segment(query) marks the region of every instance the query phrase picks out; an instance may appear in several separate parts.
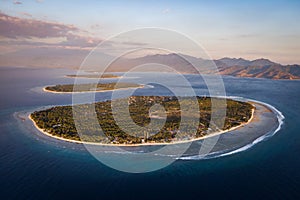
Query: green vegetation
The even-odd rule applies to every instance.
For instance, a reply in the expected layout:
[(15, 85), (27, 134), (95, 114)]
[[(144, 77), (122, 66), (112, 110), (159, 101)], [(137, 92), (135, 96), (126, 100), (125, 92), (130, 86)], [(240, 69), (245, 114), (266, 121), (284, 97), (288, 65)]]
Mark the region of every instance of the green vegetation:
[(102, 74), (102, 76), (100, 76), (96, 74), (90, 74), (82, 75), (78, 75), (74, 74), (76, 75), (66, 75), (66, 77), (75, 78), (120, 78), (120, 76), (112, 74)]
[[(99, 102), (92, 104), (88, 104), (76, 105), (76, 112), (84, 113), (80, 115), (80, 130), (87, 130), (80, 138), (76, 129), (73, 117), (72, 106), (61, 106), (53, 107), (49, 109), (35, 112), (31, 114), (31, 118), (35, 121), (37, 126), (50, 134), (64, 138), (89, 142), (96, 142), (114, 144), (137, 144), (145, 142), (158, 143), (184, 140), (196, 138), (207, 135), (211, 133), (209, 126), (211, 117), (211, 98), (201, 97), (197, 97), (200, 110), (198, 113), (187, 112), (189, 118), (197, 117), (197, 124), (186, 124), (186, 130), (180, 130), (180, 134), (178, 134), (181, 121), (182, 114), (177, 97), (159, 96), (131, 96), (126, 103), (129, 108), (130, 115), (135, 124), (143, 127), (147, 126), (150, 122), (155, 124), (159, 122), (162, 113), (157, 112), (149, 114), (150, 108), (155, 104), (161, 104), (165, 109), (166, 117), (166, 121), (162, 129), (156, 132), (153, 129), (143, 133), (136, 132), (133, 126), (130, 135), (121, 130), (114, 119), (111, 106), (112, 101)], [(226, 101), (227, 105), (226, 116), (223, 130), (236, 126), (248, 121), (251, 117), (253, 107), (250, 103), (236, 101), (228, 99)], [(105, 136), (100, 136), (99, 131), (99, 126), (92, 127), (89, 123), (92, 118), (87, 111), (90, 106), (94, 106), (99, 124), (104, 132)], [(188, 107), (190, 104), (189, 97), (184, 97), (181, 106)], [(118, 100), (114, 100), (114, 108), (122, 107), (124, 101)], [(196, 133), (191, 131), (190, 127), (198, 127)], [(214, 98), (214, 102), (223, 101), (225, 99)], [(120, 116), (128, 117), (120, 111)]]
[[(135, 88), (142, 86), (141, 85), (133, 83), (120, 83), (112, 82), (114, 83), (110, 83), (86, 84), (82, 84), (76, 85), (74, 92), (78, 92), (97, 91), (112, 90), (116, 89)], [(50, 86), (45, 87), (46, 90), (56, 92), (73, 92), (74, 84), (68, 84), (64, 85), (60, 85)]]

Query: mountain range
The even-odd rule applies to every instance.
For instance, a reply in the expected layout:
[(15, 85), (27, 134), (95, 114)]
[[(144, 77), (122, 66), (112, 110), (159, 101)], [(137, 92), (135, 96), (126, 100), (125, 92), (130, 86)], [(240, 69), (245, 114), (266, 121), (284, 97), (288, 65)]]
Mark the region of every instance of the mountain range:
[[(213, 60), (218, 69), (217, 71), (211, 70), (208, 66), (212, 64), (211, 60), (207, 60), (186, 55), (178, 56), (178, 54), (158, 54), (154, 55), (148, 55), (146, 56), (128, 60), (123, 60), (114, 66), (113, 64), (110, 71), (128, 71), (130, 67), (150, 63), (157, 63), (169, 66), (171, 66), (178, 71), (182, 73), (198, 73), (198, 69), (202, 74), (207, 74), (218, 73), (222, 75), (228, 75), (238, 77), (251, 77), (256, 78), (279, 79), (300, 79), (300, 65), (295, 64), (293, 65), (284, 65), (277, 63), (271, 61), (263, 58), (254, 60), (248, 60), (241, 58), (229, 58), (227, 57), (219, 59)], [(187, 58), (187, 61), (182, 58)], [(194, 67), (189, 63), (191, 62)]]
[[(241, 77), (253, 77), (258, 78), (281, 79), (289, 79), (291, 80), (296, 79), (300, 79), (300, 65), (295, 64), (293, 65), (282, 65), (278, 63), (275, 63), (267, 59), (263, 59), (263, 58), (250, 61), (242, 59), (236, 59), (224, 58), (216, 61), (217, 64), (218, 62), (219, 61), (225, 63), (225, 66), (219, 65), (220, 74)], [(235, 63), (236, 60), (243, 60), (243, 62), (239, 62)]]
[[(173, 67), (176, 70), (181, 73), (198, 73), (198, 71), (204, 74), (218, 73), (222, 75), (228, 75), (238, 77), (249, 77), (275, 79), (300, 79), (300, 65), (296, 64), (290, 65), (283, 65), (264, 58), (253, 60), (248, 60), (241, 58), (227, 58), (229, 57), (213, 60), (208, 60), (191, 56), (172, 53), (170, 54), (162, 54), (148, 55), (136, 58), (122, 58), (118, 60), (118, 62), (113, 63), (107, 71), (114, 72), (122, 72), (127, 71), (134, 66), (151, 63), (157, 63)], [(75, 69), (79, 67), (81, 63), (88, 54), (88, 51), (82, 50), (64, 50), (48, 48), (37, 48), (39, 49), (24, 50), (0, 55), (0, 66), (14, 66), (37, 67), (60, 67), (73, 68)], [(217, 66), (218, 70), (212, 70), (207, 66), (212, 65), (213, 62)], [(89, 70), (96, 70), (98, 64), (96, 64)], [(110, 56), (102, 53), (103, 58), (110, 58)]]

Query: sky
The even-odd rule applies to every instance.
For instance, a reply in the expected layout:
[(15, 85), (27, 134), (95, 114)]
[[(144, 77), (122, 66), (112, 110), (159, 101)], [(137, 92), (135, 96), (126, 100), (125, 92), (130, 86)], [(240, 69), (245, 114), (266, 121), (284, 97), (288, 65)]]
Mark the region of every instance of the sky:
[[(19, 49), (30, 48), (41, 46), (58, 46), (62, 48), (77, 48), (86, 49), (94, 47), (99, 42), (119, 33), (145, 27), (154, 27), (170, 29), (186, 35), (194, 40), (202, 46), (212, 58), (233, 57), (237, 58), (241, 57), (252, 60), (263, 57), (284, 64), (300, 64), (300, 0), (290, 0), (280, 1), (276, 0), (268, 1), (260, 1), (256, 0), (248, 1), (233, 0), (223, 1), (130, 1), (62, 0), (0, 0), (0, 42), (1, 54), (10, 53)], [(193, 56), (197, 56), (195, 52)]]

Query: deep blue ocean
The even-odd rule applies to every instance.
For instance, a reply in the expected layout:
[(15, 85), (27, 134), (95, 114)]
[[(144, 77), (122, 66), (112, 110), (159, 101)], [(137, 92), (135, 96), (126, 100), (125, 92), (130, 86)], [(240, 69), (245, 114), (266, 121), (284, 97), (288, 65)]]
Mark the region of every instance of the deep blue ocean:
[[(274, 136), (242, 152), (223, 157), (201, 160), (178, 160), (167, 167), (150, 173), (134, 174), (117, 171), (102, 164), (92, 156), (82, 145), (65, 143), (39, 137), (35, 135), (23, 125), (17, 114), (24, 111), (33, 110), (43, 106), (72, 104), (72, 96), (67, 94), (60, 95), (42, 92), (42, 87), (59, 83), (73, 83), (73, 79), (64, 77), (64, 75), (76, 73), (72, 70), (60, 69), (38, 69), (1, 67), (0, 72), (0, 90), (1, 94), (0, 105), (0, 199), (121, 199), (245, 199), (300, 199), (300, 81), (259, 79), (251, 78), (239, 78), (223, 76), (227, 96), (238, 96), (253, 99), (267, 103), (277, 108), (285, 117), (283, 126)], [(185, 75), (193, 84), (197, 93), (206, 94), (204, 84), (192, 75)], [(104, 100), (110, 98), (110, 92), (97, 94), (97, 99)], [(166, 74), (160, 74), (157, 78), (165, 78)], [(159, 91), (155, 91), (156, 95), (160, 95)]]

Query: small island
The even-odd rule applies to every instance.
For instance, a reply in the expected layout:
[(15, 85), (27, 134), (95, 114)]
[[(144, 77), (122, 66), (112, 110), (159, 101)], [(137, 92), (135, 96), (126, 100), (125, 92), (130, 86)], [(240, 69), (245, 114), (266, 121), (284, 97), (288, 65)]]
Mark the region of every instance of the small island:
[[(72, 106), (57, 106), (44, 110), (32, 112), (29, 117), (33, 121), (35, 126), (42, 132), (50, 136), (68, 141), (104, 144), (109, 145), (128, 145), (155, 144), (164, 144), (188, 141), (206, 137), (217, 132), (225, 132), (241, 126), (249, 122), (253, 115), (255, 107), (251, 103), (227, 99), (226, 100), (227, 107), (224, 125), (221, 129), (211, 130), (210, 124), (211, 114), (211, 97), (197, 97), (199, 108), (199, 113), (190, 112), (187, 117), (197, 117), (199, 124), (188, 124), (192, 127), (198, 127), (196, 133), (191, 131), (188, 127), (185, 131), (180, 133), (181, 137), (178, 137), (178, 133), (182, 115), (179, 102), (176, 96), (131, 96), (128, 100), (129, 111), (132, 119), (135, 124), (145, 127), (154, 119), (159, 121), (162, 113), (156, 112), (151, 114), (150, 109), (154, 104), (160, 104), (165, 108), (166, 120), (162, 129), (155, 133), (150, 131), (141, 133), (132, 131), (132, 133), (128, 134), (121, 130), (114, 119), (111, 106), (112, 101), (108, 100), (104, 102), (99, 102), (92, 104), (95, 108), (96, 113), (99, 124), (105, 135), (100, 137), (98, 127), (90, 127), (88, 123), (89, 121), (89, 115), (82, 115), (82, 121), (87, 123), (80, 126), (87, 127), (89, 131), (86, 134), (79, 136), (75, 126), (73, 115)], [(91, 104), (83, 104), (81, 105), (76, 105), (78, 110), (86, 111)], [(189, 105), (189, 97), (184, 97), (182, 104)], [(121, 105), (121, 101), (116, 99), (113, 105)], [(214, 97), (214, 101), (220, 100), (224, 101), (224, 99)], [(119, 116), (123, 116), (122, 112)]]
[(119, 83), (114, 82), (110, 83), (105, 83), (91, 84), (80, 84), (76, 85), (76, 87), (74, 90), (74, 84), (58, 85), (52, 86), (48, 86), (43, 89), (43, 90), (47, 92), (60, 93), (64, 93), (83, 92), (101, 92), (117, 90), (123, 89), (136, 88), (141, 88), (144, 86), (143, 85), (132, 83)]
[(102, 74), (101, 76), (96, 74), (84, 74), (78, 75), (75, 74), (71, 75), (66, 75), (66, 77), (71, 78), (90, 78), (94, 79), (107, 78), (120, 78), (122, 77), (117, 75), (111, 74)]

